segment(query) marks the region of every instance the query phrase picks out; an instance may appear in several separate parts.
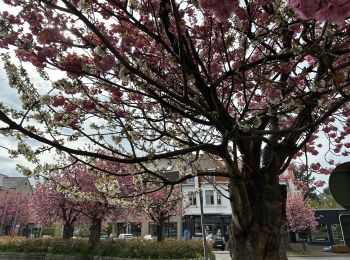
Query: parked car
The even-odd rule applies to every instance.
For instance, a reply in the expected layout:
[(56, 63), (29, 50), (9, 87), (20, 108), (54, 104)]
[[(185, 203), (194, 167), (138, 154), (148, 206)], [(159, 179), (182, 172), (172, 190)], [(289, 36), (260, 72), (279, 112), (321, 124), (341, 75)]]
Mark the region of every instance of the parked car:
[(133, 238), (133, 235), (131, 234), (121, 234), (117, 237), (120, 239), (129, 239)]
[(153, 240), (152, 235), (148, 234), (147, 236), (146, 234), (143, 238), (143, 239), (148, 240), (152, 240), (152, 238)]
[(100, 240), (107, 240), (109, 237), (108, 233), (104, 232), (101, 232), (100, 236)]
[(225, 250), (225, 242), (223, 237), (219, 235), (208, 235), (206, 238), (207, 242), (213, 246), (211, 247), (215, 248), (213, 249), (218, 248), (222, 250)]

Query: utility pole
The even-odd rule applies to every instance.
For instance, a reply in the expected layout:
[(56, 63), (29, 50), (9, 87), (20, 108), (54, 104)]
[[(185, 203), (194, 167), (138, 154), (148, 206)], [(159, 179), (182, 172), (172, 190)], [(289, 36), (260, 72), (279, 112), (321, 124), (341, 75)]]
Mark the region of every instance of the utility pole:
[(196, 177), (196, 183), (198, 184), (199, 194), (200, 211), (201, 215), (201, 223), (202, 239), (203, 243), (204, 257), (205, 260), (208, 260), (208, 253), (206, 237), (205, 230), (204, 216), (203, 207), (203, 196), (201, 187), (201, 183), (199, 177)]

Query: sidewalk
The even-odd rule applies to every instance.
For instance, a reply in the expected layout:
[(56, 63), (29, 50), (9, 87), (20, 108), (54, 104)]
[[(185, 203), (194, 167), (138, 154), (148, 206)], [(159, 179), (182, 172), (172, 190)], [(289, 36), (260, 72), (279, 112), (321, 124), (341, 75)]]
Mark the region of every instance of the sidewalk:
[(307, 250), (305, 254), (302, 253), (302, 248), (300, 243), (291, 243), (290, 246), (292, 250), (292, 252), (287, 255), (296, 256), (305, 256), (324, 257), (333, 257), (337, 256), (348, 257), (349, 260), (350, 258), (350, 254), (340, 254), (329, 252), (323, 252), (323, 250), (324, 246), (311, 244), (307, 244), (306, 250), (307, 248)]
[[(350, 260), (350, 254), (338, 254), (330, 252), (324, 252), (322, 251), (324, 246), (314, 245), (307, 244), (307, 252), (304, 254), (302, 254), (302, 248), (300, 244), (299, 243), (293, 244), (294, 243), (290, 244), (290, 245), (292, 249), (292, 252), (289, 251), (287, 255), (289, 260), (313, 260), (320, 259), (325, 260), (329, 259), (340, 260)], [(231, 260), (229, 253), (229, 251), (213, 251), (215, 252), (216, 260)]]

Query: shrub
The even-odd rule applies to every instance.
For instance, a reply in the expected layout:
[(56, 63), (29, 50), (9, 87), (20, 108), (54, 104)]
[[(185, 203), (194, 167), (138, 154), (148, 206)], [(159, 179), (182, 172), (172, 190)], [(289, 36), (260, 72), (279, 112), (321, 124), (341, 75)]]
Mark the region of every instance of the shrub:
[[(15, 252), (27, 252), (77, 255), (89, 255), (112, 256), (126, 258), (159, 259), (184, 259), (202, 257), (202, 242), (197, 240), (184, 240), (168, 239), (159, 243), (154, 240), (145, 240), (138, 238), (127, 240), (117, 239), (119, 240), (113, 240), (101, 241), (95, 249), (91, 250), (89, 247), (88, 241), (83, 239), (73, 239), (67, 240), (51, 238), (47, 239), (29, 238), (31, 239), (22, 238), (18, 237), (14, 238), (8, 237), (2, 237), (0, 240), (0, 251)], [(209, 251), (212, 253), (210, 248)]]

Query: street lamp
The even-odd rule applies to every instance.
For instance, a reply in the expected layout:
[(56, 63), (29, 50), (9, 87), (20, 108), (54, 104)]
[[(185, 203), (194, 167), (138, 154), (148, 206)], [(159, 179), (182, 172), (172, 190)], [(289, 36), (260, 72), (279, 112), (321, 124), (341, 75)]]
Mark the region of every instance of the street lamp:
[(203, 196), (201, 187), (201, 183), (199, 177), (197, 176), (195, 180), (196, 180), (196, 186), (198, 187), (199, 191), (199, 197), (200, 195), (199, 201), (200, 205), (201, 221), (201, 230), (202, 234), (203, 246), (205, 260), (208, 260), (208, 252), (206, 238), (205, 227), (204, 220), (203, 203)]

